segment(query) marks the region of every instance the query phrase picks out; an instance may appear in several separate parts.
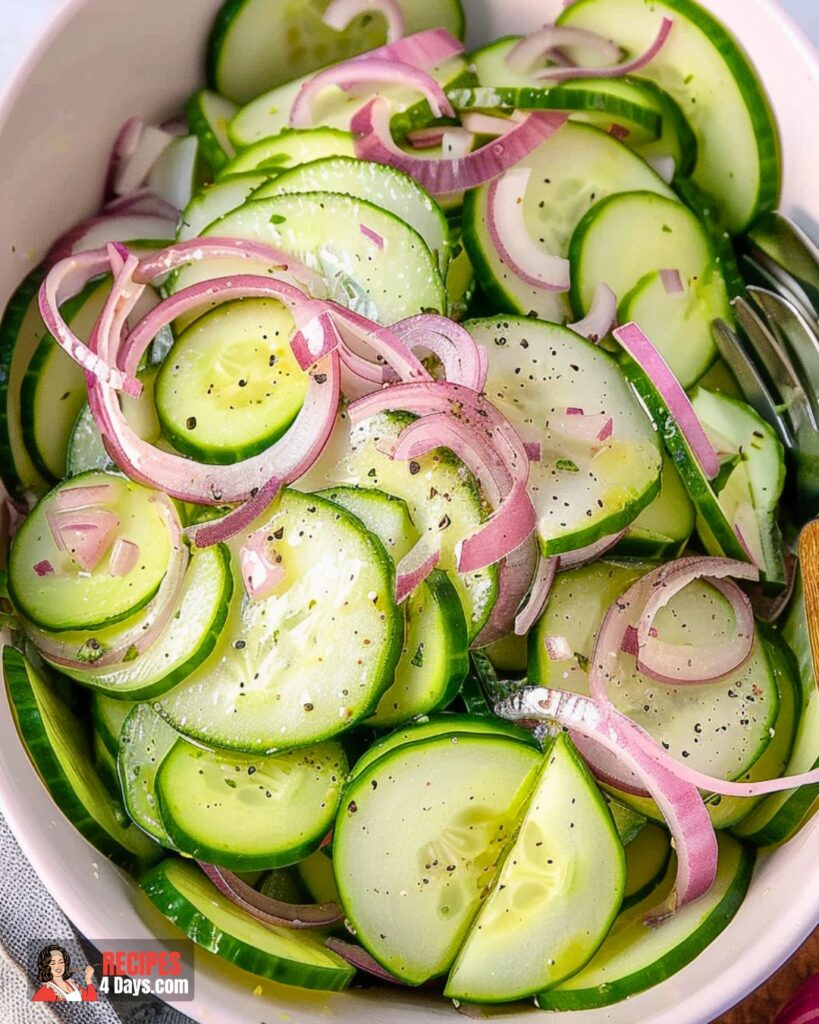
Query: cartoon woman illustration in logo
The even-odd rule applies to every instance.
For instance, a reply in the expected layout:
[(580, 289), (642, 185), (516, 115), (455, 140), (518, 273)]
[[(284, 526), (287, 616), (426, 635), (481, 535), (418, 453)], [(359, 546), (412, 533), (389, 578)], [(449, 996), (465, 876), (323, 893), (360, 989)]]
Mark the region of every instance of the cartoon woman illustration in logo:
[(92, 983), (94, 971), (90, 965), (85, 967), (85, 987), (81, 986), (72, 980), (70, 956), (64, 948), (53, 943), (41, 950), (38, 956), (37, 967), (37, 979), (40, 985), (32, 1001), (55, 1002), (87, 1002), (98, 1001), (96, 989)]

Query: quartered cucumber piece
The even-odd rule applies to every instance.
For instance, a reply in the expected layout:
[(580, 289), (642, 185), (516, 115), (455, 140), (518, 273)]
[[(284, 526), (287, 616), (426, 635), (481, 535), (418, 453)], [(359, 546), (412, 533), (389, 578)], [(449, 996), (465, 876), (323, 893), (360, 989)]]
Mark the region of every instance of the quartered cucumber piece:
[[(769, 584), (784, 585), (787, 578), (783, 542), (778, 523), (778, 507), (784, 489), (786, 472), (784, 450), (773, 429), (747, 404), (718, 393), (699, 388), (693, 397), (694, 409), (718, 452), (737, 456), (739, 460), (730, 472), (718, 494), (718, 499), (726, 517), (741, 537)], [(702, 516), (697, 528), (706, 550), (713, 554), (721, 553), (719, 542), (710, 531), (708, 521)]]
[[(579, 0), (561, 13), (558, 24), (591, 30), (618, 42), (628, 54), (643, 54), (657, 36), (663, 17), (674, 21), (671, 34), (659, 54), (639, 74), (658, 83), (678, 102), (697, 137), (698, 153), (692, 180), (716, 199), (724, 224), (734, 233), (741, 233), (761, 211), (775, 208), (779, 194), (780, 178), (778, 133), (768, 98), (743, 50), (720, 22), (693, 0)], [(595, 54), (585, 53), (583, 63), (594, 63)]]
[[(217, 15), (208, 43), (207, 70), (209, 80), (218, 91), (238, 102), (246, 102), (266, 90), (328, 64), (344, 60), (384, 44), (386, 40), (386, 22), (376, 13), (365, 13), (354, 19), (342, 33), (324, 24), (322, 16), (328, 4), (325, 0), (307, 6), (299, 0), (228, 0)], [(461, 38), (464, 30), (464, 15), (458, 0), (400, 0), (407, 35), (429, 28), (442, 27)]]
[(626, 883), (621, 907), (623, 911), (643, 901), (649, 894), (655, 890), (665, 876), (672, 853), (670, 838), (667, 832), (658, 825), (648, 823), (625, 849), (626, 871)]
[[(9, 561), (9, 590), (16, 608), (34, 624), (53, 631), (89, 629), (122, 621), (135, 613), (151, 600), (162, 582), (174, 551), (169, 528), (169, 517), (176, 515), (172, 504), (165, 499), (159, 500), (155, 492), (119, 476), (98, 472), (91, 472), (58, 485), (36, 506), (14, 538)], [(66, 514), (60, 502), (86, 500), (72, 497), (72, 491), (85, 494), (88, 487), (100, 487), (99, 500), (89, 497), (89, 515), (105, 516), (104, 528), (110, 531), (108, 547), (95, 567), (86, 570), (75, 557), (80, 541), (79, 533), (66, 524), (62, 530), (64, 549), (59, 546), (49, 520), (58, 524)], [(139, 555), (135, 565), (124, 576), (109, 573), (109, 553), (118, 540), (136, 545)]]
[(488, 513), (472, 475), (454, 455), (442, 448), (409, 463), (392, 460), (384, 451), (384, 442), (396, 439), (412, 417), (402, 413), (387, 413), (376, 416), (349, 430), (346, 413), (339, 416), (330, 442), (319, 460), (299, 482), (299, 487), (315, 490), (339, 483), (376, 488), (404, 499), (415, 527), (441, 544), (441, 557), (437, 566), (448, 573), (459, 594), (464, 609), (470, 642), (475, 638), (486, 622), (497, 594), (497, 568), (492, 566), (478, 572), (462, 575), (457, 573), (456, 544), (483, 521)]
[(177, 450), (207, 464), (230, 464), (252, 456), (268, 448), (288, 430), (304, 404), (310, 377), (299, 365), (289, 343), (297, 329), (292, 312), (275, 299), (242, 299), (225, 303), (199, 317), (180, 334), (160, 369), (155, 388), (155, 403), (163, 431)]
[(591, 958), (605, 938), (620, 907), (626, 875), (623, 849), (605, 802), (587, 768), (566, 736), (560, 736), (545, 753), (544, 762), (515, 840), (506, 855), (495, 886), (478, 913), (450, 973), (444, 995), (454, 999), (492, 1003), (513, 1001), (542, 991), (577, 973)]
[(2, 661), (7, 693), (16, 725), (31, 760), (59, 809), (86, 839), (114, 861), (127, 867), (150, 861), (157, 852), (156, 846), (139, 830), (122, 822), (118, 809), (92, 763), (89, 738), (85, 726), (60, 698), (43, 675), (19, 651), (5, 646)]
[[(532, 170), (523, 200), (524, 219), (532, 234), (551, 255), (568, 256), (570, 240), (577, 224), (591, 207), (602, 198), (622, 191), (650, 191), (673, 200), (675, 194), (641, 158), (612, 136), (592, 126), (569, 122), (516, 166)], [(571, 317), (566, 296), (537, 289), (520, 280), (504, 266), (488, 234), (486, 209), (489, 185), (467, 192), (464, 207), (464, 241), (482, 287), (491, 300), (507, 311), (528, 315), (533, 313), (546, 320), (562, 322)]]
[(292, 864), (316, 850), (332, 826), (347, 771), (347, 760), (341, 745), (332, 742), (262, 757), (227, 751), (209, 750), (179, 738), (164, 758), (156, 775), (156, 790), (161, 820), (175, 848), (198, 859), (237, 871), (260, 870)]
[(614, 550), (614, 556), (652, 560), (665, 560), (677, 558), (683, 553), (694, 530), (695, 524), (695, 511), (677, 471), (667, 454), (663, 452), (663, 463), (660, 493), (627, 528), (625, 534)]
[(509, 841), (542, 759), (531, 747), (498, 737), (457, 734), (399, 746), (361, 771), (345, 790), (334, 833), (333, 852), (336, 879), (346, 915), (362, 944), (388, 970), (407, 983), (416, 985), (446, 972), (453, 962), (471, 922), (496, 875), (498, 861)]
[[(369, 202), (333, 193), (314, 192), (250, 201), (209, 226), (203, 235), (244, 238), (265, 243), (293, 255), (325, 278), (328, 297), (380, 323), (389, 324), (425, 310), (444, 311), (446, 298), (436, 262), (424, 241), (415, 231), (392, 214)], [(173, 291), (201, 280), (237, 271), (237, 260), (206, 260), (182, 271), (173, 279)], [(239, 260), (238, 265), (246, 274), (254, 269), (253, 261)], [(362, 225), (383, 241), (383, 249), (362, 231)]]
[(254, 191), (269, 180), (269, 174), (253, 171), (236, 174), (210, 185), (196, 194), (181, 215), (176, 238), (182, 241), (197, 237), (212, 223), (243, 204)]
[[(750, 660), (725, 679), (701, 685), (676, 687), (658, 683), (636, 671), (633, 657), (622, 653), (617, 682), (608, 689), (612, 702), (623, 713), (647, 730), (672, 756), (709, 775), (736, 780), (756, 762), (769, 745), (780, 702), (778, 687), (762, 642), (758, 641)], [(546, 610), (530, 636), (529, 681), (535, 684), (589, 694), (587, 668), (597, 630), (610, 604), (650, 568), (650, 564), (602, 562), (558, 574)], [(659, 635), (670, 643), (718, 643), (734, 636), (735, 621), (731, 605), (718, 591), (703, 581), (694, 581), (674, 597), (655, 619)], [(562, 637), (574, 655), (566, 660), (552, 660), (547, 652), (546, 637)], [(617, 792), (617, 798), (650, 817), (659, 815), (651, 802)]]
[(136, 704), (129, 713), (120, 732), (117, 756), (117, 766), (125, 807), (132, 821), (151, 837), (165, 847), (173, 846), (160, 816), (156, 794), (156, 775), (164, 759), (180, 735), (146, 704)]
[[(732, 323), (733, 315), (725, 285), (710, 239), (693, 213), (677, 201), (649, 192), (627, 192), (606, 198), (593, 206), (579, 223), (573, 235), (570, 248), (572, 267), (572, 303), (578, 319), (588, 313), (597, 287), (605, 282), (620, 299), (619, 322), (635, 320), (654, 342), (683, 386), (690, 387), (707, 369), (718, 355), (710, 324), (718, 317)], [(676, 270), (682, 279), (683, 294), (668, 293), (657, 271)]]
[(413, 228), (423, 239), (430, 250), (437, 258), (441, 273), (445, 274), (450, 256), (450, 234), (447, 220), (438, 204), (411, 178), (399, 170), (388, 166), (347, 157), (332, 157), (312, 162), (284, 172), (257, 190), (253, 196), (254, 200), (289, 193), (314, 192), (327, 192), (343, 194), (367, 201), (388, 211)]
[(264, 138), (240, 151), (222, 170), (218, 176), (219, 182), (235, 175), (252, 171), (266, 174), (271, 177), (285, 170), (292, 169), (302, 164), (331, 157), (342, 156), (351, 158), (356, 156), (352, 133), (333, 128), (322, 127), (310, 129), (296, 129), (288, 128), (276, 134)]
[(659, 928), (647, 928), (643, 921), (644, 915), (666, 900), (674, 884), (676, 864), (673, 859), (662, 882), (641, 902), (634, 905), (619, 915), (608, 937), (590, 963), (576, 975), (556, 988), (537, 997), (537, 1005), (544, 1010), (581, 1010), (610, 1005), (658, 984), (684, 967), (703, 951), (730, 922), (743, 900), (750, 883), (755, 859), (754, 854), (728, 835), (718, 836), (719, 848), (719, 864), (715, 883), (706, 895), (683, 908)]
[(141, 878), (141, 886), (154, 905), (174, 924), (199, 946), (253, 974), (269, 978), (279, 983), (320, 990), (343, 990), (353, 980), (355, 969), (325, 947), (323, 934), (308, 930), (293, 930), (262, 924), (240, 910), (224, 896), (215, 887), (195, 865), (174, 858), (163, 861)]
[[(436, 569), (410, 596), (404, 605), (404, 634), (402, 651), (393, 682), (383, 695), (367, 724), (380, 728), (389, 727), (447, 706), (455, 697), (468, 670), (468, 646), (466, 622), (458, 594), (446, 573)], [(343, 506), (359, 518), (367, 528), (379, 538), (395, 561), (408, 552), (420, 536), (411, 521), (405, 502), (382, 492), (360, 488), (343, 487), (323, 492), (323, 496)], [(404, 522), (400, 527), (394, 518), (403, 512)]]
[[(214, 653), (190, 676), (156, 702), (156, 707), (181, 733), (217, 746), (259, 753), (315, 743), (344, 730), (370, 714), (393, 677), (401, 646), (403, 618), (394, 601), (394, 574), (392, 564), (381, 543), (344, 509), (319, 497), (285, 490), (265, 518), (255, 525), (270, 537), (270, 557), (281, 558), (284, 577), (267, 597), (251, 601), (238, 578), (228, 617)], [(244, 533), (230, 542), (235, 567), (238, 548), (248, 536)]]
[(189, 676), (208, 658), (218, 642), (229, 611), (234, 585), (233, 573), (228, 552), (221, 544), (203, 549), (194, 549), (176, 613), (163, 632), (143, 654), (120, 665), (96, 669), (92, 664), (82, 670), (62, 668), (63, 672), (84, 685), (94, 689), (96, 698), (108, 703), (126, 704), (134, 700), (146, 700), (159, 696)]
[(119, 737), (124, 722), (134, 705), (132, 701), (116, 700), (96, 692), (92, 697), (91, 704), (92, 716), (95, 730), (100, 736), (109, 751), (116, 757), (119, 746)]
[(537, 741), (531, 732), (492, 716), (479, 717), (474, 715), (445, 712), (429, 717), (424, 717), (390, 733), (369, 746), (355, 763), (349, 774), (350, 782), (377, 760), (397, 747), (431, 738), (464, 734), (474, 734), (481, 736), (500, 737), (522, 743), (534, 749), (539, 749)]
[(218, 173), (234, 155), (235, 151), (228, 137), (228, 125), (238, 110), (237, 104), (216, 92), (206, 89), (195, 92), (186, 105), (186, 115), (190, 132), (198, 139), (200, 153), (213, 174)]
[[(541, 460), (530, 464), (529, 487), (538, 515), (538, 534), (542, 553), (549, 556), (583, 547), (626, 527), (655, 496), (660, 484), (661, 456), (653, 428), (611, 356), (569, 330), (556, 325), (512, 316), (467, 322), (467, 330), (488, 351), (489, 365), (486, 394), (524, 438), (542, 442)], [(611, 418), (611, 434), (602, 441), (578, 436), (568, 409)]]

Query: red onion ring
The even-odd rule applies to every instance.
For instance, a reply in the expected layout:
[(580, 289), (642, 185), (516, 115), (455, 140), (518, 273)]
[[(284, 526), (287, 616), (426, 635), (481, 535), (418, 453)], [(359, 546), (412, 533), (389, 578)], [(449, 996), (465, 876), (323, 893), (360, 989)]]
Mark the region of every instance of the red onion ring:
[(446, 380), (461, 385), (479, 393), (483, 391), (486, 381), (488, 361), (481, 357), (481, 348), (464, 328), (447, 318), (438, 314), (418, 314), (393, 325), (389, 330), (413, 352), (420, 347), (427, 350), (440, 360)]
[(620, 46), (594, 32), (585, 29), (548, 24), (521, 39), (511, 48), (506, 56), (506, 63), (511, 70), (524, 75), (534, 71), (540, 61), (557, 48), (567, 46), (579, 46), (595, 49), (603, 58), (613, 62), (619, 60), (621, 53)]
[(128, 195), (116, 198), (106, 203), (102, 211), (104, 215), (117, 214), (138, 214), (152, 217), (156, 217), (175, 223), (179, 216), (179, 212), (175, 206), (158, 196), (147, 187), (138, 190)]
[(290, 904), (262, 894), (248, 885), (232, 872), (217, 866), (197, 861), (202, 871), (220, 892), (237, 907), (259, 922), (270, 926), (297, 929), (327, 928), (343, 921), (343, 913), (337, 904), (331, 902), (323, 904)]
[(608, 335), (616, 323), (617, 303), (617, 296), (607, 284), (601, 283), (596, 287), (588, 313), (583, 319), (568, 325), (569, 329), (580, 335), (595, 344)]
[(268, 549), (269, 539), (269, 529), (262, 527), (244, 541), (239, 554), (239, 561), (241, 573), (247, 595), (251, 601), (262, 599), (270, 594), (286, 576), (283, 565), (271, 560)]
[(670, 156), (647, 156), (646, 161), (660, 178), (667, 184), (671, 184), (674, 178), (676, 171), (676, 162), (674, 158)]
[(570, 552), (562, 553), (559, 557), (559, 572), (583, 566), (600, 558), (617, 545), (625, 534), (625, 530), (615, 534), (606, 536), (587, 546)]
[(248, 527), (264, 512), (277, 496), (283, 484), (277, 477), (271, 477), (255, 495), (251, 495), (246, 501), (221, 518), (187, 527), (185, 533), (199, 549), (227, 541)]
[(329, 27), (341, 33), (349, 27), (353, 20), (362, 14), (375, 13), (383, 16), (387, 25), (387, 42), (393, 43), (402, 38), (405, 32), (405, 21), (404, 12), (396, 0), (332, 0), (324, 12), (322, 20)]
[(659, 273), (666, 294), (671, 295), (683, 295), (686, 291), (679, 270), (673, 269), (662, 269)]
[(530, 631), (545, 609), (557, 571), (560, 558), (545, 558), (541, 556), (531, 589), (525, 603), (516, 617), (514, 625), (514, 633), (519, 636), (524, 636)]
[(504, 638), (514, 631), (515, 617), (522, 602), (530, 591), (539, 557), (538, 540), (533, 536), (499, 562), (498, 594), (486, 624), (471, 645), (475, 649), (486, 647)]
[(547, 80), (555, 82), (559, 82), (571, 79), (592, 78), (609, 78), (620, 77), (632, 74), (640, 70), (652, 61), (662, 50), (669, 36), (674, 24), (673, 19), (664, 17), (656, 37), (648, 49), (642, 54), (628, 62), (606, 67), (588, 68), (570, 67), (548, 68), (535, 76), (538, 81)]
[(336, 937), (331, 936), (326, 939), (325, 946), (358, 970), (365, 972), (382, 981), (403, 986), (404, 982), (394, 976), (384, 968), (362, 947)]
[(440, 546), (437, 541), (425, 534), (396, 565), (396, 576), (395, 595), (397, 604), (403, 603), (430, 574), (440, 561)]
[(434, 28), (421, 31), (386, 44), (371, 51), (353, 58), (354, 61), (373, 57), (405, 63), (429, 72), (451, 58), (461, 55), (464, 51), (464, 44), (445, 29), (441, 28)]
[(509, 118), (486, 114), (479, 111), (468, 110), (461, 113), (460, 117), (462, 126), (470, 132), (476, 135), (482, 135), (496, 137), (505, 133), (512, 125)]

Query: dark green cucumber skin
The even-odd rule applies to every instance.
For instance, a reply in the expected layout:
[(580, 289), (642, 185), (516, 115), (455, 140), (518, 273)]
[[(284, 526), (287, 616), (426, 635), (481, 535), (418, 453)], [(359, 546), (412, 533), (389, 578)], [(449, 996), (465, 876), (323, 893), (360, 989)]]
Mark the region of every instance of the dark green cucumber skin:
[(185, 116), (190, 133), (197, 136), (199, 140), (200, 153), (211, 173), (211, 177), (216, 177), (221, 169), (228, 163), (230, 158), (215, 138), (208, 122), (203, 114), (197, 101), (200, 94), (203, 90), (199, 90), (191, 96), (185, 108)]
[[(3, 651), (2, 663), (7, 693), (15, 722), (33, 764), (57, 806), (75, 828), (94, 846), (113, 861), (128, 870), (143, 869), (146, 862), (123, 846), (95, 820), (76, 796), (73, 788), (47, 738), (41, 714), (32, 690), (23, 656), (19, 651), (6, 646)], [(154, 854), (159, 855), (159, 847), (155, 847)], [(148, 850), (148, 839), (143, 836)]]
[(481, 243), (477, 236), (477, 222), (480, 216), (477, 209), (479, 189), (470, 189), (464, 194), (462, 224), (462, 241), (471, 262), (483, 296), (491, 303), (490, 310), (500, 310), (516, 314), (528, 311), (521, 311), (515, 300), (506, 293), (490, 268)]
[(222, 931), (188, 901), (171, 883), (164, 869), (168, 861), (162, 861), (140, 878), (141, 887), (153, 904), (173, 923), (198, 945), (227, 961), (251, 973), (284, 984), (325, 991), (341, 991), (347, 988), (356, 974), (352, 966), (348, 974), (338, 970), (276, 959)]
[(568, 991), (551, 991), (537, 996), (537, 1004), (541, 1009), (566, 1011), (589, 1009), (612, 1005), (658, 984), (675, 974), (698, 956), (727, 926), (743, 902), (752, 878), (756, 855), (750, 848), (743, 845), (738, 869), (730, 886), (722, 900), (697, 930), (662, 959), (627, 977), (588, 990)]
[(711, 198), (691, 180), (683, 177), (677, 177), (672, 184), (681, 199), (696, 215), (710, 237), (715, 253), (716, 263), (722, 273), (731, 300), (747, 294), (747, 286), (740, 270), (732, 237), (720, 224)]
[(656, 83), (648, 79), (639, 77), (632, 78), (626, 77), (623, 81), (632, 81), (650, 93), (662, 109), (663, 129), (666, 121), (672, 122), (681, 154), (680, 164), (675, 168), (675, 177), (686, 178), (692, 172), (697, 160), (698, 143), (688, 121), (676, 100), (667, 93)]
[(632, 894), (628, 894), (624, 896), (621, 906), (621, 911), (627, 910), (641, 902), (654, 890), (664, 876), (668, 868), (672, 851), (669, 843), (668, 851), (661, 867), (657, 874), (643, 886)]
[(111, 698), (132, 701), (144, 701), (160, 696), (191, 675), (207, 658), (215, 649), (228, 615), (235, 587), (233, 576), (230, 566), (230, 554), (224, 544), (218, 544), (218, 550), (224, 565), (226, 579), (222, 602), (200, 645), (184, 663), (160, 679), (131, 688), (117, 685), (109, 686), (95, 680), (91, 677), (83, 677), (79, 672), (73, 677), (79, 684)]

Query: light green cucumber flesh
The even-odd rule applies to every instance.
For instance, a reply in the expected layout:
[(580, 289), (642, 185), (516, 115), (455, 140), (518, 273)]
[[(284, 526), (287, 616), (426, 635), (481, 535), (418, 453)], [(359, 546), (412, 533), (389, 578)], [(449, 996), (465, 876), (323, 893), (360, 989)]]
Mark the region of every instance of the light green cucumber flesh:
[(196, 193), (181, 215), (177, 235), (178, 240), (183, 241), (197, 237), (211, 224), (233, 210), (241, 206), (254, 191), (269, 180), (269, 174), (252, 170), (247, 172), (237, 173), (220, 181), (212, 183), (202, 190)]
[(160, 816), (156, 794), (156, 775), (164, 759), (179, 737), (178, 733), (153, 711), (149, 704), (141, 703), (134, 706), (126, 719), (121, 730), (117, 755), (117, 767), (126, 810), (133, 822), (146, 833), (163, 846), (172, 848), (173, 845)]
[(627, 528), (625, 534), (613, 550), (612, 557), (636, 558), (650, 560), (666, 560), (680, 557), (695, 530), (695, 511), (677, 471), (667, 454), (663, 452), (663, 462), (660, 493)]
[(231, 177), (250, 172), (262, 173), (271, 176), (313, 161), (330, 157), (355, 157), (352, 133), (338, 129), (322, 127), (310, 129), (286, 129), (262, 139), (240, 151), (220, 172), (217, 182), (226, 181)]

